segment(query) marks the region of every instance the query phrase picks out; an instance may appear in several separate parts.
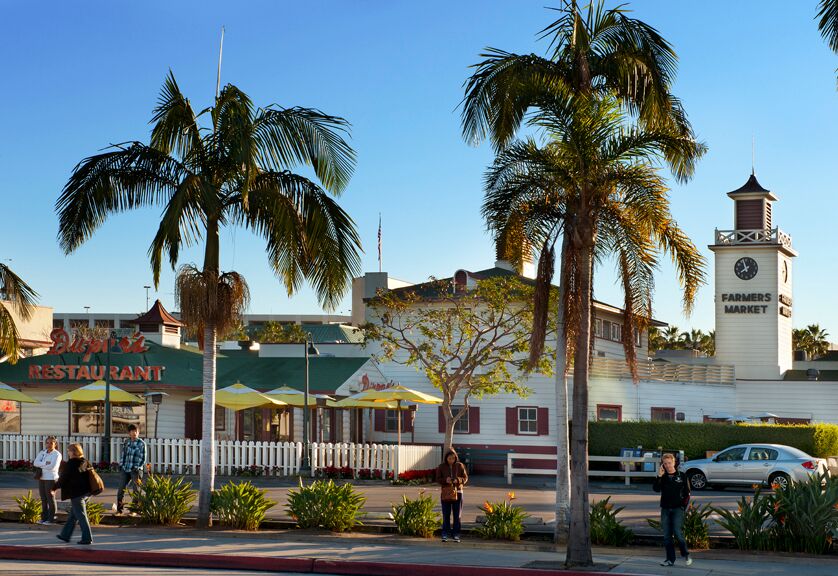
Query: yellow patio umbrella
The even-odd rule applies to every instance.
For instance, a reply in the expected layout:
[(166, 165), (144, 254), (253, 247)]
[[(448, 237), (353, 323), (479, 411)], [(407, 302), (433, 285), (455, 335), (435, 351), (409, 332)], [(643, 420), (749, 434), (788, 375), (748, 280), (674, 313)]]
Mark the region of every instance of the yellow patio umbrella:
[[(345, 408), (343, 409), (358, 408), (385, 409), (394, 410), (399, 409), (399, 403), (395, 402), (380, 402), (365, 400), (357, 400), (349, 397), (341, 400), (327, 402), (327, 406), (335, 408)], [(408, 405), (402, 405), (400, 409), (407, 410), (410, 408)]]
[[(367, 390), (346, 398), (358, 401), (370, 401), (378, 403), (385, 402), (396, 402), (396, 409), (401, 411), (403, 402), (430, 404), (440, 404), (444, 401), (441, 398), (434, 396), (399, 385), (379, 390)], [(397, 442), (400, 447), (401, 441), (401, 416), (397, 420)]]
[[(105, 401), (105, 394), (106, 384), (104, 380), (98, 380), (94, 382), (56, 397), (55, 400), (60, 401), (91, 402)], [(110, 402), (115, 403), (127, 403), (144, 404), (145, 400), (123, 390), (112, 384), (110, 386)]]
[[(216, 404), (235, 411), (267, 405), (278, 406), (285, 406), (287, 403), (277, 400), (255, 390), (239, 382), (217, 391), (215, 397)], [(202, 401), (204, 396), (200, 395), (190, 399), (190, 401)]]
[[(288, 386), (283, 386), (264, 393), (268, 397), (294, 407), (303, 407), (305, 403), (304, 396), (304, 392)], [(308, 406), (316, 406), (318, 398), (324, 398), (328, 401), (334, 400), (331, 396), (320, 394), (314, 394), (308, 393)]]
[(4, 383), (0, 382), (0, 401), (10, 401), (28, 403), (38, 403), (40, 402)]

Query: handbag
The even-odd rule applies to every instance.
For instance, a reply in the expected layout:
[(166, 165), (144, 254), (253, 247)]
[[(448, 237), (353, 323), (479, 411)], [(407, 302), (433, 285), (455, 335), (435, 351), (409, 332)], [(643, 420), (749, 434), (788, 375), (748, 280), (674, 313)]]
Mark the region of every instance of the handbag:
[(441, 487), (441, 501), (446, 502), (452, 502), (458, 500), (457, 487), (453, 485), (445, 485)]

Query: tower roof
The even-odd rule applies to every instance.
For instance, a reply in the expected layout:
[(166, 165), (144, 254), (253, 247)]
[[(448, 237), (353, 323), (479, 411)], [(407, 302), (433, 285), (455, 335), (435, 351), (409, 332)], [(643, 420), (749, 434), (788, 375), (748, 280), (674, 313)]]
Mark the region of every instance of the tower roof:
[(160, 324), (172, 326), (184, 326), (184, 324), (178, 320), (166, 310), (158, 298), (146, 314), (141, 315), (134, 319), (126, 322), (126, 323), (137, 324)]
[(749, 178), (745, 184), (739, 188), (735, 190), (728, 193), (730, 195), (736, 194), (753, 193), (770, 193), (770, 191), (762, 187), (756, 178), (754, 173), (752, 172)]

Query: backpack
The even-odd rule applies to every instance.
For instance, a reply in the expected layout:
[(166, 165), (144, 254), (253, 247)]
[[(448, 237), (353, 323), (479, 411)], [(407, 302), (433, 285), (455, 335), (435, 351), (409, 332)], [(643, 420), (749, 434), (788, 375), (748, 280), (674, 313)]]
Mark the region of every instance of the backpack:
[(89, 491), (90, 495), (99, 495), (104, 489), (104, 482), (94, 468), (90, 467), (88, 471)]

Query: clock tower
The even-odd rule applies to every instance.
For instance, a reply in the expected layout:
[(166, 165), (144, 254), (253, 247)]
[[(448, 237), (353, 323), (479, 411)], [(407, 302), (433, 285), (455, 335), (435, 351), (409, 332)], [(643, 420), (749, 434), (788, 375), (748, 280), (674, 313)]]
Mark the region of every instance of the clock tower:
[(792, 259), (798, 254), (793, 250), (791, 237), (772, 224), (772, 203), (778, 199), (772, 192), (763, 188), (753, 173), (741, 188), (728, 193), (734, 204), (734, 230), (715, 230), (715, 243), (709, 246), (715, 257), (715, 339), (716, 359), (718, 363), (735, 365), (737, 379), (777, 380), (792, 366)]

